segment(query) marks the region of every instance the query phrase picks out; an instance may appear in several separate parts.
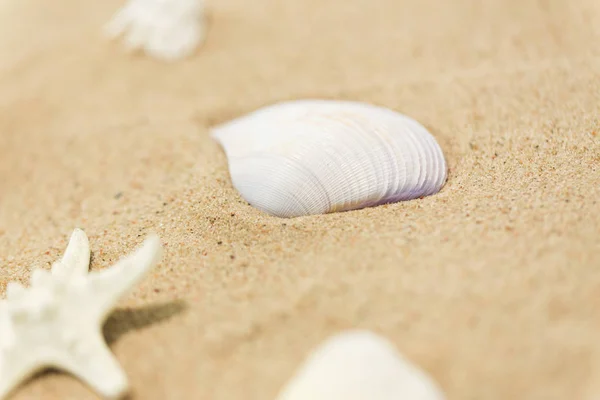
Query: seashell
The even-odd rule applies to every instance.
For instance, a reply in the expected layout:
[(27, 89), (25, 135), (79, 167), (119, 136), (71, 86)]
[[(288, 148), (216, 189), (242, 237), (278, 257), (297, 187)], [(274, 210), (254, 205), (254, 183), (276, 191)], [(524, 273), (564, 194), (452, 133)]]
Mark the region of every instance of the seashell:
[(227, 157), (232, 184), (245, 200), (256, 208), (278, 217), (293, 217), (351, 210), (432, 195), (441, 189), (447, 179), (447, 166), (442, 150), (432, 135), (418, 122), (397, 112), (382, 107), (358, 102), (325, 100), (299, 100), (280, 103), (263, 108), (212, 129), (211, 135), (222, 147)]
[(277, 396), (277, 400), (401, 400), (443, 400), (445, 397), (438, 385), (423, 371), (402, 357), (389, 341), (369, 331), (351, 330), (334, 336), (314, 350), (295, 375), (283, 388)]
[(130, 0), (114, 15), (105, 27), (105, 34), (112, 39), (124, 34), (126, 48), (131, 51), (143, 49), (151, 56), (168, 61), (172, 61), (190, 56), (196, 47), (198, 47), (205, 38), (204, 9), (202, 0)]

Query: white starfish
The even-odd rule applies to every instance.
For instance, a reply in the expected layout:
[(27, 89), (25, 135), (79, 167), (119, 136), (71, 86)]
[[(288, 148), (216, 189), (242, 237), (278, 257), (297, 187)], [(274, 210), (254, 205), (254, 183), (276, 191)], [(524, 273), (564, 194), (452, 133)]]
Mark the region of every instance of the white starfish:
[(130, 0), (116, 13), (105, 27), (105, 32), (107, 36), (113, 39), (125, 33), (125, 47), (131, 51), (143, 49), (151, 56), (168, 61), (174, 61), (191, 55), (195, 48), (199, 46), (205, 37), (204, 12), (202, 0)]
[(103, 323), (120, 298), (142, 279), (159, 260), (161, 251), (159, 238), (152, 234), (137, 251), (117, 262), (113, 267), (98, 271), (89, 272), (90, 251), (88, 239), (82, 230), (75, 228), (62, 259), (54, 263), (50, 271), (39, 269), (34, 270), (31, 276), (31, 285), (28, 289), (15, 282), (10, 282), (7, 287), (7, 300), (0, 300), (0, 398), (5, 398), (20, 383), (42, 369), (53, 367), (67, 371), (80, 379), (106, 398), (115, 399), (125, 395), (128, 390), (127, 377), (105, 343), (102, 331)]

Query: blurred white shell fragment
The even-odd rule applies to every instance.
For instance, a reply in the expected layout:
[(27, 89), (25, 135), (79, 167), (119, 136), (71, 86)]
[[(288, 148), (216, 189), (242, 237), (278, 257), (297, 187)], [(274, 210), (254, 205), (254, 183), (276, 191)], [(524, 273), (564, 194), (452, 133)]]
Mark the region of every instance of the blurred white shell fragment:
[(314, 350), (296, 374), (285, 386), (278, 395), (277, 400), (431, 400), (444, 400), (445, 396), (437, 384), (423, 371), (403, 358), (387, 340), (369, 331), (346, 331), (331, 338)]
[(115, 38), (123, 34), (126, 48), (132, 51), (143, 49), (150, 56), (167, 61), (174, 61), (190, 56), (203, 41), (205, 36), (204, 9), (202, 0), (128, 0), (127, 4), (116, 13), (105, 27), (106, 34), (111, 38)]
[(404, 200), (414, 199), (438, 193), (447, 179), (447, 165), (441, 149), (433, 136), (418, 122), (397, 112), (382, 107), (357, 102), (325, 100), (298, 100), (271, 105), (214, 128), (211, 135), (222, 146), (227, 157), (232, 184), (246, 201), (260, 210), (279, 217), (293, 217), (351, 210)]

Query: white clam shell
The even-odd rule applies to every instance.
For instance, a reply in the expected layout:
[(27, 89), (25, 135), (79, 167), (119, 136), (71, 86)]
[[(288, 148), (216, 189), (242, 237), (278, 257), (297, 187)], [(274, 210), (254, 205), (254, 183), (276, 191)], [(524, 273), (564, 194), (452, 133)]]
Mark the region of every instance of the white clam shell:
[(447, 179), (447, 166), (442, 150), (432, 135), (418, 122), (397, 112), (381, 107), (357, 102), (325, 100), (300, 100), (280, 103), (266, 107), (214, 128), (211, 136), (220, 143), (227, 156), (232, 183), (246, 201), (256, 208), (278, 217), (293, 217), (351, 210), (403, 200), (409, 200), (433, 194), (441, 189)]
[(358, 330), (344, 332), (334, 336), (314, 350), (297, 372), (279, 393), (276, 400), (431, 400), (444, 400), (444, 394), (434, 380), (419, 368), (403, 358), (389, 341), (371, 332)]

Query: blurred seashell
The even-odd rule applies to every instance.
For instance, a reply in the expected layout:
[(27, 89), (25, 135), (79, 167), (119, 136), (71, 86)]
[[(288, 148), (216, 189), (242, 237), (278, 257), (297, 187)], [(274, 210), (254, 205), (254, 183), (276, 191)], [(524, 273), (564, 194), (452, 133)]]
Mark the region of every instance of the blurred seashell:
[(422, 370), (402, 357), (389, 341), (369, 331), (348, 331), (334, 336), (314, 350), (294, 376), (283, 388), (276, 400), (443, 400), (445, 396), (435, 381)]
[(172, 61), (190, 56), (205, 38), (204, 11), (202, 0), (130, 0), (114, 15), (105, 28), (105, 32), (110, 38), (115, 38), (123, 34), (126, 48), (131, 51), (143, 49), (151, 56), (168, 61)]
[(256, 208), (278, 217), (293, 217), (351, 210), (404, 200), (414, 199), (434, 194), (442, 188), (447, 178), (447, 166), (442, 150), (434, 138), (421, 124), (410, 118), (386, 108), (357, 102), (322, 100), (298, 100), (271, 105), (212, 129), (212, 137), (220, 143), (227, 157), (232, 184), (246, 201)]

